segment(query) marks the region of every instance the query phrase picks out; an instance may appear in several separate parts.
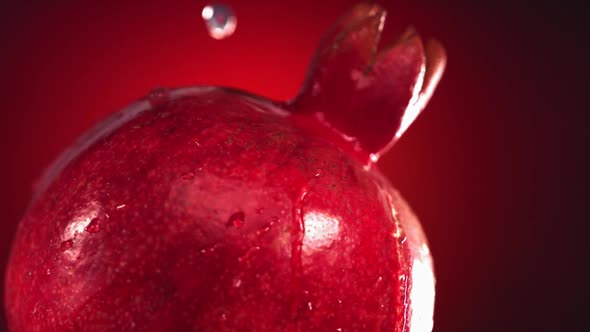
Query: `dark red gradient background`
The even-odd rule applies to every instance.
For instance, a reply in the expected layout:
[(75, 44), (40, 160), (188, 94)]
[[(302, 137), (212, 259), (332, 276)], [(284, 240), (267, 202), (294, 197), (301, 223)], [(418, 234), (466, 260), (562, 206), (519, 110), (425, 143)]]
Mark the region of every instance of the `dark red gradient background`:
[[(449, 61), (446, 73), (428, 108), (380, 165), (418, 213), (431, 242), (438, 277), (435, 331), (586, 331), (590, 329), (588, 284), (589, 200), (587, 181), (588, 128), (587, 40), (583, 10), (561, 3), (552, 7), (524, 3), (508, 5), (467, 1), (442, 4), (431, 1), (381, 1), (389, 11), (384, 40), (390, 40), (410, 23), (426, 38), (437, 37), (447, 48)], [(215, 41), (208, 37), (200, 17), (203, 1), (36, 1), (0, 5), (0, 266), (4, 267), (13, 233), (31, 194), (31, 186), (44, 167), (66, 146), (95, 122), (145, 94), (154, 86), (220, 85), (233, 86), (278, 99), (290, 98), (297, 92), (314, 49), (323, 31), (355, 1), (228, 0), (238, 14), (238, 31), (228, 40)]]

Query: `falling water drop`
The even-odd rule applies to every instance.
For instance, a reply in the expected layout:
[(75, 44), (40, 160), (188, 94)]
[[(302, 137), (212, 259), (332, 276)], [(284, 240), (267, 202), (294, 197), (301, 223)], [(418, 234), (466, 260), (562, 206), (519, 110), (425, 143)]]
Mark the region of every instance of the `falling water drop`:
[(219, 3), (213, 3), (204, 7), (202, 11), (202, 17), (210, 36), (215, 39), (219, 40), (224, 39), (232, 35), (235, 31), (237, 23), (237, 19), (233, 11), (229, 6)]

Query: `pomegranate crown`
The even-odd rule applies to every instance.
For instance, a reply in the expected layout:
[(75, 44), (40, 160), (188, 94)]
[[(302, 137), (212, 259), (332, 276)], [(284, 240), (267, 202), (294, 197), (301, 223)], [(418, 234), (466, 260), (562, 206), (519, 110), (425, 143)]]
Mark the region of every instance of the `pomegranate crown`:
[(439, 42), (431, 40), (424, 45), (420, 37), (413, 28), (408, 28), (397, 41), (379, 51), (378, 46), (387, 13), (380, 5), (363, 3), (354, 7), (339, 20), (324, 36), (317, 50), (304, 85), (298, 96), (289, 102), (287, 106), (295, 113), (313, 115), (319, 122), (328, 127), (352, 145), (353, 150), (370, 164), (376, 162), (383, 153), (389, 150), (421, 112), (429, 100), (443, 73), (446, 63), (445, 51)]

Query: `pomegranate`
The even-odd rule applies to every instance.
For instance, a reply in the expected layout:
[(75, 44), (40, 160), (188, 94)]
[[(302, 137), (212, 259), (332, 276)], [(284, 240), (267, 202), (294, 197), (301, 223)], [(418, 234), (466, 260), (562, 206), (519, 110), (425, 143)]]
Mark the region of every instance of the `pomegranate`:
[(155, 90), (84, 135), (47, 170), (17, 231), (7, 273), (5, 298), (10, 331), (431, 331), (435, 281), (427, 241), (410, 207), (375, 166), (377, 159), (393, 145), (425, 106), (441, 76), (446, 61), (442, 46), (433, 40), (424, 46), (415, 31), (409, 29), (396, 43), (377, 53), (377, 47), (386, 12), (377, 5), (362, 4), (353, 8), (324, 36), (301, 94), (289, 102), (272, 101), (229, 88), (201, 87)]

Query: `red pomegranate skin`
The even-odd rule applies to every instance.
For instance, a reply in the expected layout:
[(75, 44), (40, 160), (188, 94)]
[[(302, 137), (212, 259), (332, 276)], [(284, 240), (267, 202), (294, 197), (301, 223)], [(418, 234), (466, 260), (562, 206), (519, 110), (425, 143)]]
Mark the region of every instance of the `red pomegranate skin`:
[(102, 331), (140, 330), (145, 331), (331, 331), (402, 330), (407, 312), (407, 298), (412, 244), (424, 242), (421, 234), (408, 240), (403, 229), (417, 227), (415, 218), (401, 198), (377, 172), (364, 170), (363, 165), (330, 143), (294, 126), (273, 107), (220, 89), (205, 90), (201, 95), (181, 98), (143, 112), (80, 154), (59, 175), (22, 221), (11, 261), (7, 299), (13, 331), (83, 330)]
[[(10, 331), (431, 331), (434, 296), (434, 275), (426, 239), (412, 210), (367, 157), (384, 151), (400, 126), (402, 112), (388, 133), (356, 132), (359, 144), (352, 144), (337, 130), (318, 120), (318, 109), (333, 117), (335, 113), (325, 108), (326, 99), (313, 103), (318, 91), (300, 94), (307, 106), (298, 106), (297, 102), (276, 103), (231, 89), (206, 87), (170, 90), (160, 89), (106, 120), (76, 143), (47, 171), (17, 232), (7, 272), (5, 300)], [(415, 80), (407, 80), (407, 89), (414, 92)], [(371, 148), (358, 149), (366, 142), (373, 144)], [(328, 68), (320, 59), (319, 71)], [(355, 119), (352, 107), (346, 118)], [(438, 78), (424, 84), (428, 89)]]

